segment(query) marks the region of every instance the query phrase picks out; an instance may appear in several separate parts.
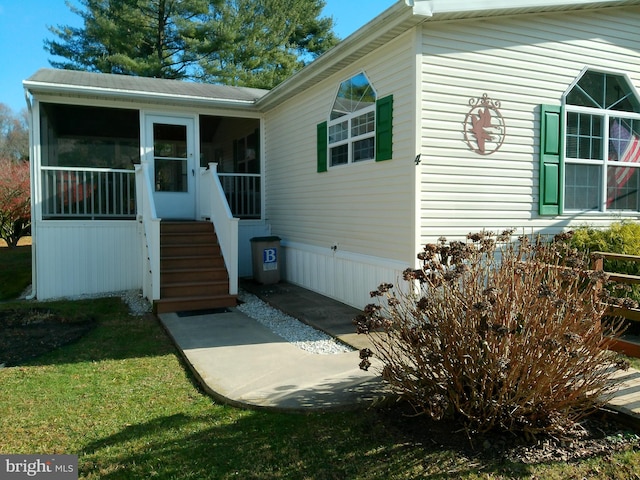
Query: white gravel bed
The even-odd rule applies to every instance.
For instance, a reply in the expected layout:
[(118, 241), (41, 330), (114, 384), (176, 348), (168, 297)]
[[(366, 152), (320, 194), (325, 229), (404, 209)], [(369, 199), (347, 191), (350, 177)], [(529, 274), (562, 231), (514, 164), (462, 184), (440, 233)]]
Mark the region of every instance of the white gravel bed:
[(244, 291), (239, 291), (239, 298), (243, 303), (237, 307), (244, 314), (256, 320), (284, 339), (301, 349), (312, 353), (324, 355), (346, 353), (353, 351), (353, 349), (337, 341), (332, 337), (272, 307), (253, 295)]
[(129, 290), (131, 291), (120, 292), (120, 296), (123, 302), (127, 304), (129, 308), (130, 314), (135, 316), (139, 316), (143, 315), (152, 311), (152, 305), (143, 296), (141, 291), (137, 290)]

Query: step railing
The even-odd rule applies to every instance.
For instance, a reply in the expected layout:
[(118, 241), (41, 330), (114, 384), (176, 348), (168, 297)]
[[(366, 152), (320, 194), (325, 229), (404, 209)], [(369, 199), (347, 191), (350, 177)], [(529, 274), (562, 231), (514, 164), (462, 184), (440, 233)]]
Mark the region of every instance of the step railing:
[(239, 273), (238, 260), (238, 233), (239, 219), (234, 217), (229, 206), (223, 187), (217, 172), (217, 163), (210, 163), (208, 169), (201, 169), (200, 182), (200, 213), (201, 217), (210, 219), (214, 226), (218, 240), (229, 276), (229, 293), (236, 296), (238, 292), (238, 277)]
[(146, 258), (146, 267), (144, 272), (143, 287), (143, 296), (151, 301), (160, 299), (160, 219), (157, 215), (153, 198), (153, 183), (151, 179), (150, 170), (148, 163), (144, 162), (135, 166), (135, 175), (137, 191), (137, 210), (138, 212), (137, 219), (141, 226), (141, 234), (142, 250)]

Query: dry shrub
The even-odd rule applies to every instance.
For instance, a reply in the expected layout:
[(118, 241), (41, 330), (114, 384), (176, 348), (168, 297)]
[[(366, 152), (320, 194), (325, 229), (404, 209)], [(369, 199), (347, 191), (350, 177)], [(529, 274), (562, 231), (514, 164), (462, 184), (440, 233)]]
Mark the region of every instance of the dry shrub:
[(371, 296), (378, 297), (378, 303), (369, 305), (355, 321), (359, 333), (370, 334), (376, 352), (361, 351), (361, 369), (370, 367), (369, 357), (375, 354), (383, 363), (382, 375), (398, 395), (408, 400), (419, 413), (427, 413), (434, 419), (460, 419), (469, 433), (501, 430), (531, 434), (544, 432), (560, 434), (599, 404), (610, 390), (609, 371), (623, 367), (617, 355), (607, 350), (612, 338), (619, 335), (621, 322), (601, 323), (605, 307), (600, 298), (605, 274), (587, 270), (589, 259), (568, 245), (569, 234), (558, 235), (551, 242), (525, 237), (513, 238), (511, 230), (500, 235), (484, 232), (469, 235), (466, 242), (449, 242), (441, 238), (439, 243), (426, 245), (418, 256), (423, 268), (404, 271), (404, 289), (383, 283)]

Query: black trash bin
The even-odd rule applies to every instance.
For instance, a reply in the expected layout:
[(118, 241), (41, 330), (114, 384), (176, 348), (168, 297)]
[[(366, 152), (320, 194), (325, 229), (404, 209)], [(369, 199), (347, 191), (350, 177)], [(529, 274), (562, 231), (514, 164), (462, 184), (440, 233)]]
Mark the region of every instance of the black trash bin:
[(267, 237), (255, 237), (250, 239), (251, 244), (253, 275), (254, 280), (262, 284), (274, 284), (280, 282), (280, 238), (276, 236), (269, 236)]

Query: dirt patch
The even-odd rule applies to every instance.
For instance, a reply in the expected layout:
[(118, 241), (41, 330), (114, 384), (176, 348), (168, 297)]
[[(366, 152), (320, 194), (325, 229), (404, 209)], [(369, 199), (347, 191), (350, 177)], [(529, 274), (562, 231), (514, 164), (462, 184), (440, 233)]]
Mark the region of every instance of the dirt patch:
[(0, 311), (0, 364), (7, 367), (17, 365), (79, 339), (94, 327), (95, 321), (91, 318), (85, 318), (69, 320), (60, 315), (44, 309), (18, 310), (19, 309)]

